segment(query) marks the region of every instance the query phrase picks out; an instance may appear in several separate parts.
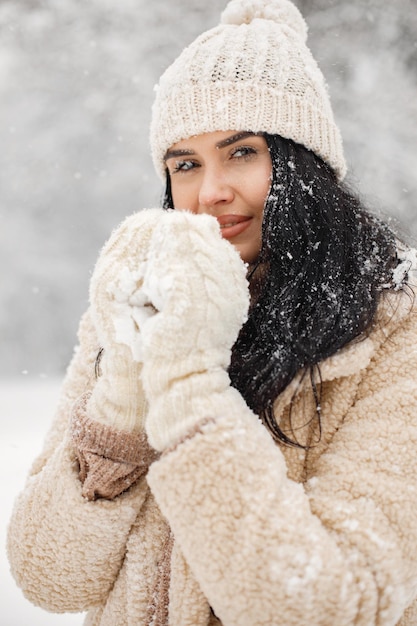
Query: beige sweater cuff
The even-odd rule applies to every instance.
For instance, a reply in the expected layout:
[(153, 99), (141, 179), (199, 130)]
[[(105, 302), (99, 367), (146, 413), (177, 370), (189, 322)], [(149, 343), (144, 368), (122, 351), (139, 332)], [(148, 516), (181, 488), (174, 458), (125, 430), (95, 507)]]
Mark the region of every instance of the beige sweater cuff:
[(82, 491), (83, 495), (92, 501), (99, 497), (111, 499), (119, 495), (145, 475), (151, 463), (158, 457), (158, 453), (150, 447), (145, 432), (129, 432), (120, 430), (96, 421), (87, 416), (86, 407), (91, 394), (87, 393), (80, 398), (74, 407), (70, 427), (70, 432), (80, 466), (79, 476), (83, 486)]

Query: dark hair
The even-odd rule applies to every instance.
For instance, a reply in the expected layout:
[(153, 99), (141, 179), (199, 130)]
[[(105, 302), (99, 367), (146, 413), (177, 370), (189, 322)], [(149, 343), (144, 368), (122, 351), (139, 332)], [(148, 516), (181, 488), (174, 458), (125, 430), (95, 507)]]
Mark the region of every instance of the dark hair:
[[(250, 407), (263, 418), (275, 438), (290, 444), (299, 445), (282, 432), (273, 416), (273, 402), (299, 371), (309, 374), (315, 395), (320, 362), (369, 329), (374, 318), (382, 287), (392, 281), (392, 270), (396, 261), (395, 236), (389, 227), (364, 209), (359, 199), (343, 184), (338, 182), (334, 173), (321, 159), (301, 145), (275, 135), (264, 134), (272, 159), (272, 184), (265, 204), (262, 232), (262, 247), (257, 261), (250, 269), (249, 278), (254, 287), (249, 315), (233, 347), (229, 373), (233, 386), (238, 389)], [(172, 206), (169, 176), (163, 206)], [(319, 401), (316, 395), (317, 414), (320, 420)]]

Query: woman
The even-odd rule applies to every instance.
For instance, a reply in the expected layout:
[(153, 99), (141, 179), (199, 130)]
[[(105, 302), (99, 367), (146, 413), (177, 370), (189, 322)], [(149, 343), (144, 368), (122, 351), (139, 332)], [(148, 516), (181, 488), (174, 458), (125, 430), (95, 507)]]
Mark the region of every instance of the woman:
[(156, 166), (166, 184), (165, 209), (149, 209), (125, 219), (102, 250), (91, 281), (90, 308), (80, 324), (80, 344), (68, 372), (54, 424), (24, 490), (17, 500), (9, 530), (8, 547), (13, 573), (28, 598), (51, 611), (88, 611), (86, 625), (226, 625), (417, 625), (416, 442), (416, 319), (411, 281), (415, 252), (397, 249), (391, 230), (369, 215), (342, 182), (346, 169), (341, 141), (322, 76), (305, 44), (307, 27), (289, 0), (233, 0), (224, 11), (221, 24), (197, 39), (162, 76), (153, 110), (150, 145)]

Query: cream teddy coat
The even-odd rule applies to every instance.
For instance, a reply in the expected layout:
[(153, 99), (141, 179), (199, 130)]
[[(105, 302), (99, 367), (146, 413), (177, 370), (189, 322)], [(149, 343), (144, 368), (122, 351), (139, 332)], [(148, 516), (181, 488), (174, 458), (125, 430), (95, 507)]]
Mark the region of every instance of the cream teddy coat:
[(143, 452), (150, 463), (127, 491), (112, 499), (87, 500), (83, 495), (75, 446), (68, 425), (75, 401), (95, 385), (94, 366), (99, 346), (88, 311), (79, 328), (79, 346), (68, 371), (55, 420), (22, 494), (16, 502), (8, 533), (8, 552), (13, 574), (26, 596), (34, 603), (54, 612), (88, 611), (85, 623), (91, 626), (205, 626), (219, 624), (226, 626), (326, 626), (417, 625), (417, 315), (410, 298), (402, 291), (385, 294), (374, 330), (366, 339), (352, 343), (321, 364), (322, 433), (320, 438), (316, 421), (304, 418), (315, 413), (309, 385), (298, 376), (276, 401), (276, 413), (283, 429), (289, 428), (289, 401), (295, 393), (291, 427), (300, 442), (310, 445), (308, 451), (276, 444), (260, 421), (248, 411), (238, 411), (204, 422), (178, 445), (158, 456)]

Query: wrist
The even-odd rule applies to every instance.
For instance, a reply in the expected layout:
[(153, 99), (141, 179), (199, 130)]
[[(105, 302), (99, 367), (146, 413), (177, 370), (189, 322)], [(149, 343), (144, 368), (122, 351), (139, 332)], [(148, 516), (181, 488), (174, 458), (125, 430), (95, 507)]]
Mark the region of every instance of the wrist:
[(92, 419), (87, 415), (86, 408), (90, 394), (86, 393), (80, 398), (74, 407), (70, 424), (70, 433), (79, 464), (79, 477), (82, 484), (82, 493), (89, 501), (101, 497), (111, 499), (126, 491), (146, 473), (150, 465), (159, 455), (149, 446), (145, 432), (127, 432), (116, 429)]
[(135, 362), (116, 351), (107, 350), (103, 353), (103, 357), (100, 367), (101, 373), (97, 381), (87, 405), (87, 412), (90, 418), (107, 426), (129, 432), (139, 432), (143, 430), (147, 404), (141, 381), (141, 364)]
[(209, 419), (215, 419), (236, 410), (236, 407), (247, 408), (245, 403), (239, 392), (230, 386), (230, 380), (226, 371), (219, 368), (215, 370), (196, 373), (183, 379), (172, 381), (166, 392), (148, 397), (149, 403), (149, 410), (146, 421), (146, 430), (150, 444), (155, 450), (162, 451), (175, 445), (195, 431), (199, 424)]

